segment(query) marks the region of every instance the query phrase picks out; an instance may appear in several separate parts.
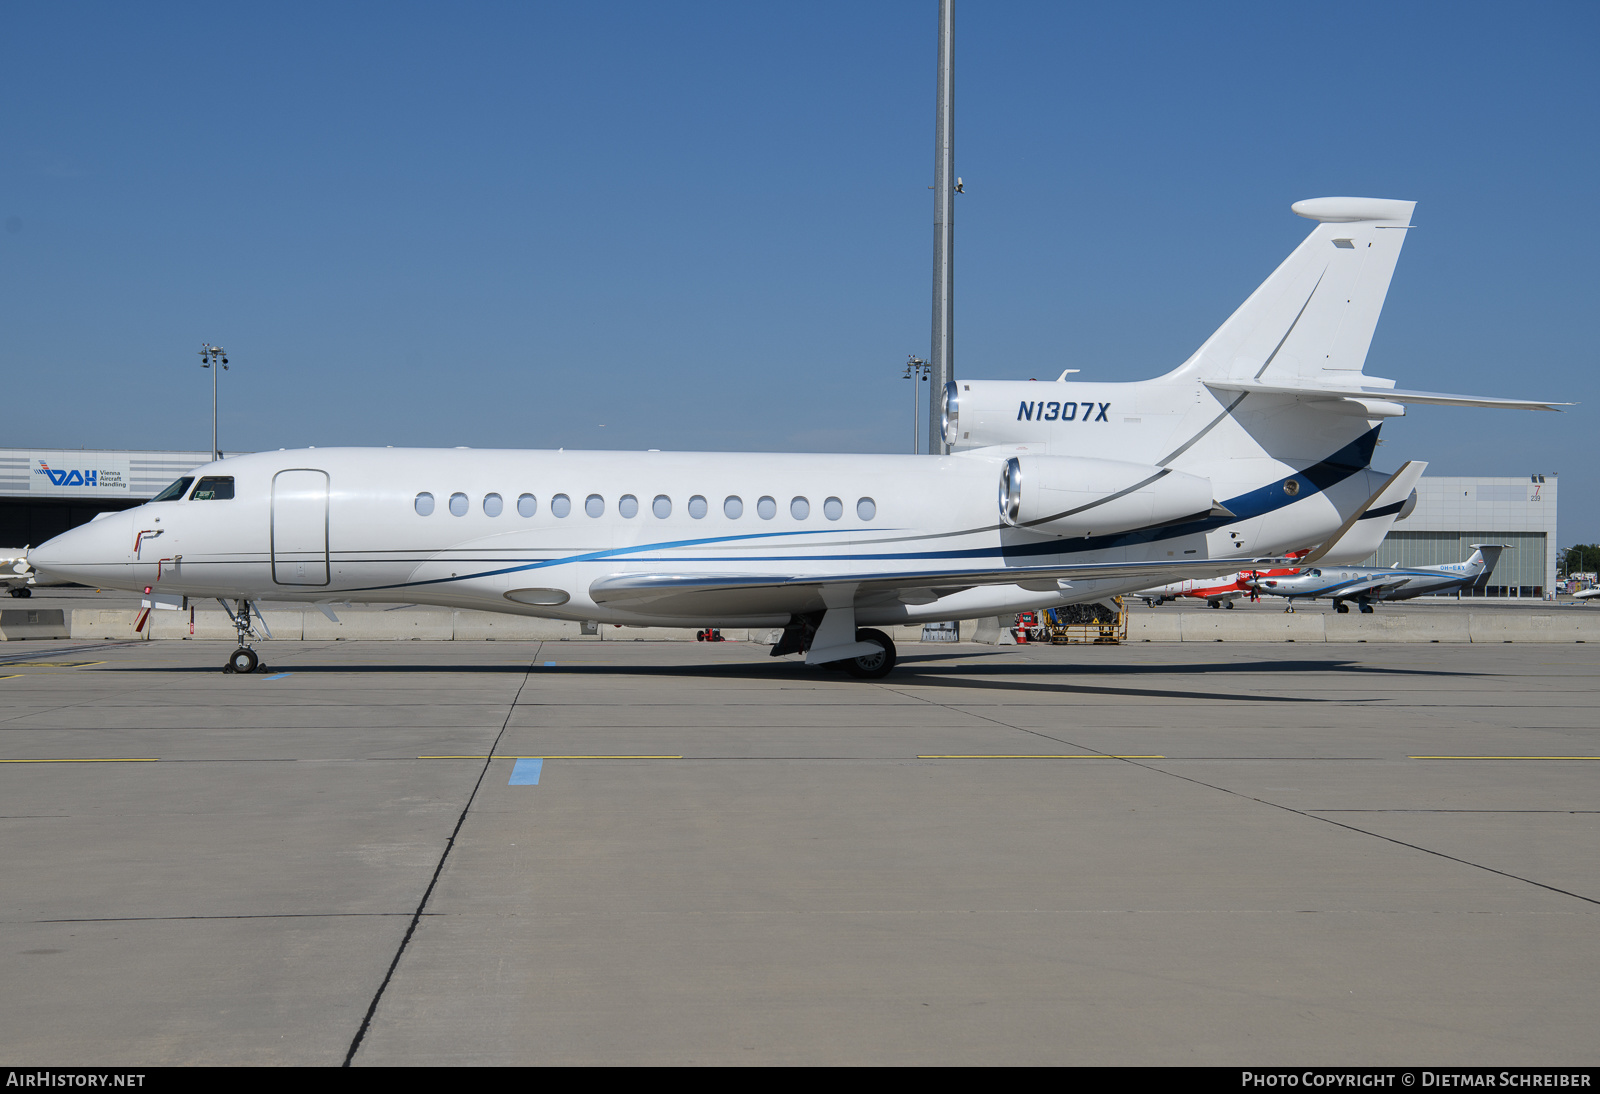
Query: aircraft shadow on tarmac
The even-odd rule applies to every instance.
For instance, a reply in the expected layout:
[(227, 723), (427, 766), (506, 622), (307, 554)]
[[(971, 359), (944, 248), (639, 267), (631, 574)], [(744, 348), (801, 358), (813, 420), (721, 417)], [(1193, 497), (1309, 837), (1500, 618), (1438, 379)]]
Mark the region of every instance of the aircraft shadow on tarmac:
[[(1335, 675), (1349, 680), (1350, 674), (1388, 676), (1475, 677), (1485, 674), (1437, 670), (1392, 668), (1346, 660), (1275, 660), (1169, 665), (1063, 665), (1016, 661), (998, 653), (915, 654), (901, 659), (897, 669), (882, 685), (933, 687), (963, 690), (1118, 696), (1216, 702), (1345, 703), (1383, 701), (1346, 694), (1326, 697), (1253, 694), (1226, 690), (1199, 691), (1095, 685), (1079, 680), (1079, 676), (1146, 677), (1213, 675)], [(549, 675), (605, 678), (626, 676), (692, 680), (763, 681), (792, 684), (834, 681), (866, 686), (841, 674), (806, 668), (795, 661), (680, 665), (598, 664), (577, 662), (477, 664), (319, 664), (298, 662), (289, 653), (269, 671), (311, 675), (353, 674), (360, 675), (432, 674)], [(219, 674), (212, 666), (106, 666), (96, 671), (147, 673)]]

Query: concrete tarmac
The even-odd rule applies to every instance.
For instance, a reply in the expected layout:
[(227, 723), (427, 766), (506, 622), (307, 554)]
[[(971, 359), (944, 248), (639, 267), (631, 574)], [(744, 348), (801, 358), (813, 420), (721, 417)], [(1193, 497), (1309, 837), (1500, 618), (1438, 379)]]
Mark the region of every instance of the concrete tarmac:
[(8, 643), (0, 666), (0, 1058), (31, 1065), (704, 1063), (1596, 1065), (1600, 967), (1600, 755), (1595, 646), (1359, 645), (910, 646), (888, 680), (866, 684), (740, 643), (263, 643), (271, 674), (222, 676), (229, 643)]

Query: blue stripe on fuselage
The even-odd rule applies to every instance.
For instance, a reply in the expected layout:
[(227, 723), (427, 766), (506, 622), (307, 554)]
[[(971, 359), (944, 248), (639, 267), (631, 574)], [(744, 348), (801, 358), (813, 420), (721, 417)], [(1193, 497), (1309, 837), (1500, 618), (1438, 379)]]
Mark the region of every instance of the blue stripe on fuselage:
[[(1322, 492), (1367, 468), (1372, 457), (1381, 427), (1376, 427), (1315, 465), (1265, 486), (1222, 501), (1233, 516), (1217, 516), (1112, 535), (952, 550), (798, 556), (724, 556), (708, 558), (680, 555), (647, 558), (640, 553), (719, 543), (862, 531), (858, 529), (813, 529), (672, 541), (595, 551), (472, 573), (463, 576), (420, 580), (346, 590), (360, 592), (443, 584), (574, 563), (626, 557), (635, 562), (668, 563), (703, 562), (722, 564), (753, 561), (804, 562), (944, 560), (994, 558), (1009, 560), (1049, 555), (1090, 553), (1206, 533), (1237, 522), (1260, 516)], [(1290, 480), (1297, 480), (1301, 489), (1291, 497), (1284, 488)]]

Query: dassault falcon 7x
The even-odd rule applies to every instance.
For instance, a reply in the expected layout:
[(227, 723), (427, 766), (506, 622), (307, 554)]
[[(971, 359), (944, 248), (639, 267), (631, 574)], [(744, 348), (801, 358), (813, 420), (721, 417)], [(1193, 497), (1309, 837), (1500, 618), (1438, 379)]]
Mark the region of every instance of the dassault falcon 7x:
[(1369, 467), (1382, 423), (1413, 403), (1554, 410), (1550, 403), (1400, 390), (1362, 370), (1415, 203), (1408, 201), (1339, 197), (1300, 201), (1293, 211), (1317, 223), (1305, 240), (1184, 364), (1158, 379), (1121, 383), (955, 380), (943, 392), (945, 456), (322, 448), (242, 455), (196, 468), (146, 505), (100, 518), (35, 548), (29, 563), (42, 574), (104, 588), (147, 589), (155, 599), (217, 597), (232, 616), (241, 642), (224, 671), (253, 671), (260, 599), (428, 604), (627, 625), (783, 627), (773, 654), (805, 653), (806, 664), (839, 664), (865, 678), (886, 675), (897, 658), (892, 640), (873, 626), (981, 617), (1091, 600), (1171, 581), (1287, 564), (1283, 552), (1327, 543), (1302, 563), (1361, 560), (1375, 549), (1422, 471), (1414, 462), (1389, 475)]

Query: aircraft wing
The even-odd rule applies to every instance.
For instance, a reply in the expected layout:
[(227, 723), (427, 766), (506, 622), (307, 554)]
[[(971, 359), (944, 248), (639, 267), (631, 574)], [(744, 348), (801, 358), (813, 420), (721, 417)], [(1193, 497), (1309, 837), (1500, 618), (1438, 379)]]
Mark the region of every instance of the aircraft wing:
[(1218, 576), (1244, 569), (1285, 565), (1287, 558), (1232, 558), (1014, 567), (993, 570), (877, 572), (831, 576), (776, 574), (619, 573), (598, 579), (590, 585), (590, 595), (597, 604), (672, 614), (750, 615), (823, 610), (822, 589), (853, 586), (857, 606), (887, 603), (929, 604), (943, 596), (979, 586), (1016, 584), (1041, 592), (1060, 590), (1066, 596), (1073, 581), (1144, 579), (1161, 582)]
[(1364, 581), (1355, 581), (1339, 587), (1330, 594), (1338, 598), (1345, 598), (1363, 596), (1380, 596), (1385, 593), (1399, 589), (1408, 583), (1409, 578), (1384, 577), (1376, 575)]

